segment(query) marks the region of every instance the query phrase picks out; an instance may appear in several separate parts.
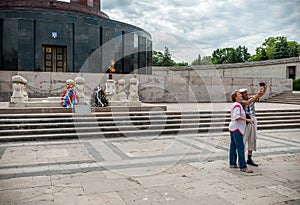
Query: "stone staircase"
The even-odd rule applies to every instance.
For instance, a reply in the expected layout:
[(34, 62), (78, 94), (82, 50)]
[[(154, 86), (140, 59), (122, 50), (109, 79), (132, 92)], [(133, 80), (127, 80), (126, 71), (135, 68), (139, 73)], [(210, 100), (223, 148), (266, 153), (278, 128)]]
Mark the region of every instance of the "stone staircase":
[(268, 99), (264, 100), (264, 102), (272, 103), (295, 104), (300, 105), (300, 92), (284, 92), (280, 94), (279, 94)]
[[(230, 113), (227, 111), (201, 111), (197, 112), (143, 111), (130, 111), (128, 112), (96, 112), (87, 114), (65, 113), (36, 113), (28, 114), (24, 113), (16, 114), (0, 114), (0, 142), (35, 140), (43, 140), (88, 138), (92, 138), (132, 137), (141, 137), (154, 136), (158, 137), (162, 135), (191, 135), (201, 133), (210, 133), (227, 131), (230, 118)], [(291, 110), (257, 110), (258, 130), (269, 129), (286, 129), (299, 128), (300, 122), (300, 110), (293, 109)]]

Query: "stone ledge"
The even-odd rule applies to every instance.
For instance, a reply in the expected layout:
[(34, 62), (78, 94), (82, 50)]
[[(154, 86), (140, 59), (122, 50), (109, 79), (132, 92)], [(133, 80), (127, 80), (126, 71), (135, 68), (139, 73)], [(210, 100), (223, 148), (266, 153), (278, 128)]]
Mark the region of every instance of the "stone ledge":
[[(74, 113), (74, 109), (73, 108), (59, 107), (22, 107), (10, 107), (8, 108), (1, 108), (0, 110), (0, 114), (17, 114), (36, 113)], [(151, 110), (167, 111), (167, 106), (161, 105), (143, 105), (143, 104), (140, 106), (118, 106), (110, 107), (112, 106), (102, 107), (91, 107), (91, 112), (124, 112), (143, 111), (153, 111)]]

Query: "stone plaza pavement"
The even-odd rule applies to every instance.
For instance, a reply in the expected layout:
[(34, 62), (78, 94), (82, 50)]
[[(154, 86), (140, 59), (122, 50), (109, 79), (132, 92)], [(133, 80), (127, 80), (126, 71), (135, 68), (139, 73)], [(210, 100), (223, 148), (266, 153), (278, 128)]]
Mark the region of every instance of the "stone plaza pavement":
[[(148, 136), (124, 138), (100, 138), (65, 140), (12, 142), (0, 144), (0, 204), (44, 205), (93, 204), (117, 205), (146, 204), (158, 205), (165, 204), (179, 205), (224, 204), (300, 204), (300, 126), (294, 129), (260, 130), (258, 136), (258, 150), (254, 154), (254, 159), (260, 167), (251, 167), (255, 173), (249, 174), (241, 172), (237, 169), (230, 169), (228, 165), (229, 132), (205, 133), (194, 135), (176, 135)], [(300, 105), (293, 105), (258, 103), (256, 109), (279, 109), (300, 108)], [(198, 105), (204, 110), (209, 110), (212, 104), (204, 104)], [(174, 104), (168, 104), (168, 110), (175, 110), (179, 107)], [(223, 105), (214, 105), (217, 110), (222, 109)], [(190, 105), (182, 104), (181, 108), (188, 109)], [(226, 104), (225, 109), (229, 108), (231, 104)]]

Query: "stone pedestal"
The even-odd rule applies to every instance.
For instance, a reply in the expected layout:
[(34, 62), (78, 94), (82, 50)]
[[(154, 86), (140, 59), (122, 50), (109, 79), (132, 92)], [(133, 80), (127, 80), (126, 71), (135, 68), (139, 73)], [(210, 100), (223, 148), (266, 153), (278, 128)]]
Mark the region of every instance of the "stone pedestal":
[(124, 79), (120, 79), (118, 82), (116, 97), (112, 98), (112, 100), (109, 100), (109, 105), (112, 106), (128, 106), (129, 104), (125, 90), (125, 81)]
[(117, 97), (118, 101), (128, 101), (127, 98), (127, 96), (125, 90), (125, 81), (124, 79), (120, 79), (118, 82), (118, 84)]
[(109, 104), (113, 101), (117, 101), (118, 99), (116, 94), (116, 90), (115, 81), (111, 79), (108, 79), (106, 82), (106, 88), (105, 90), (106, 96), (108, 100)]
[(76, 77), (75, 80), (75, 88), (76, 94), (78, 98), (78, 104), (83, 105), (87, 104), (86, 103), (86, 97), (84, 91), (84, 87), (85, 79), (82, 77)]
[(131, 106), (141, 106), (141, 102), (139, 101), (138, 88), (138, 80), (135, 78), (131, 78), (130, 81), (129, 94), (128, 99), (130, 107)]
[(13, 87), (13, 93), (10, 99), (10, 103), (12, 106), (23, 107), (28, 100), (28, 95), (26, 89), (27, 80), (21, 76), (17, 75), (16, 75), (12, 77), (13, 84), (12, 89)]

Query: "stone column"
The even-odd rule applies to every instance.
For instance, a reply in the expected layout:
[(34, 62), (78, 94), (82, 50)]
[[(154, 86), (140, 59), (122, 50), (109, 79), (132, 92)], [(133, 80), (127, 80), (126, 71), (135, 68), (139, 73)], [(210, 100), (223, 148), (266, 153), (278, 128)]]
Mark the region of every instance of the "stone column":
[(109, 103), (110, 105), (112, 101), (117, 101), (116, 88), (116, 84), (115, 86), (116, 82), (112, 79), (108, 79), (106, 82), (106, 87), (105, 92)]
[(22, 91), (23, 93), (24, 98), (25, 102), (28, 102), (28, 96), (27, 89), (26, 84), (27, 86), (27, 80), (23, 77), (21, 77), (23, 85), (22, 89), (24, 90)]
[(125, 90), (125, 81), (124, 79), (120, 79), (118, 82), (118, 88), (117, 93), (118, 101), (127, 101), (127, 96)]
[(141, 104), (140, 100), (139, 102), (138, 89), (138, 80), (135, 78), (131, 78), (130, 81), (129, 94), (128, 99), (130, 103), (131, 106), (140, 106)]
[(78, 104), (82, 105), (86, 104), (86, 97), (84, 91), (84, 87), (85, 79), (82, 77), (76, 77), (75, 80), (75, 91), (78, 98)]
[(25, 85), (27, 82), (27, 80), (21, 76), (17, 75), (16, 75), (12, 77), (13, 84), (12, 89), (13, 87), (13, 93), (10, 99), (10, 102), (13, 104), (19, 104), (20, 106), (24, 105), (25, 102), (28, 101), (28, 97), (27, 93), (25, 89)]

